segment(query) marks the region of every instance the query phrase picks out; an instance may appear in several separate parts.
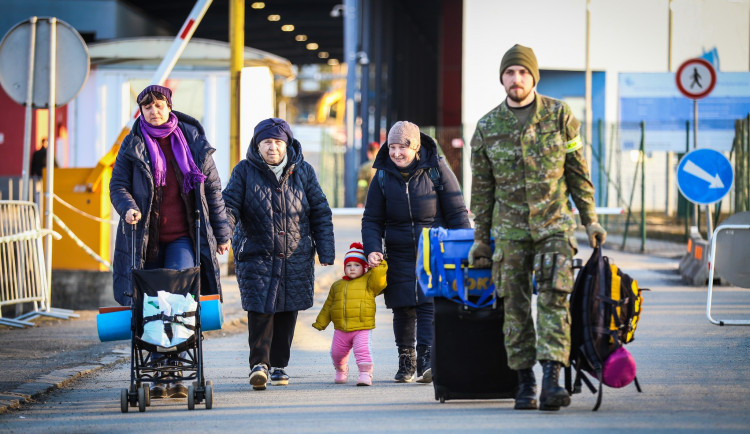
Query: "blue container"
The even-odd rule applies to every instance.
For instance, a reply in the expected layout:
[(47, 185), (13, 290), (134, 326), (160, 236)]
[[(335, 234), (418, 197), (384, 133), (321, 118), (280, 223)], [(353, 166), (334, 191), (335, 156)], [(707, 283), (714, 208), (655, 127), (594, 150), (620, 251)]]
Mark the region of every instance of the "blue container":
[[(474, 229), (468, 229), (424, 228), (420, 238), (416, 270), (419, 284), (424, 294), (429, 297), (443, 297), (462, 304), (477, 308), (488, 306), (495, 302), (495, 291), (491, 269), (480, 269), (471, 267), (467, 265), (469, 251), (474, 241)], [(495, 243), (491, 240), (491, 249)]]
[(204, 299), (200, 301), (201, 307), (201, 327), (203, 331), (217, 330), (221, 329), (224, 321), (222, 304), (218, 298), (214, 299)]
[(101, 313), (97, 315), (97, 331), (101, 342), (121, 340), (131, 340), (131, 321), (132, 315), (130, 309), (121, 311), (116, 311), (105, 313)]

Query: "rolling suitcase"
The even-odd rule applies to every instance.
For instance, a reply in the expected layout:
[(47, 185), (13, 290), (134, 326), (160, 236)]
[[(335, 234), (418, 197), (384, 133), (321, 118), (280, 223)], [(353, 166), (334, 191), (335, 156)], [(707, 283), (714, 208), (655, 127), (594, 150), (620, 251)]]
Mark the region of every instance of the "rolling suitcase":
[(436, 400), (443, 402), (450, 399), (492, 399), (515, 398), (519, 381), (516, 372), (508, 368), (503, 333), (503, 314), (502, 301), (496, 299), (490, 269), (475, 269), (468, 266), (468, 252), (473, 242), (473, 229), (455, 229), (433, 228), (423, 230), (418, 252), (417, 273), (420, 286), (427, 296), (434, 297), (433, 344), (431, 354), (431, 367)]
[(489, 399), (514, 398), (517, 392), (518, 380), (516, 372), (508, 367), (502, 330), (503, 320), (502, 304), (480, 308), (472, 308), (441, 297), (435, 297), (434, 302), (435, 311), (433, 327), (434, 333), (431, 357), (431, 362), (435, 399), (442, 403), (451, 399)]

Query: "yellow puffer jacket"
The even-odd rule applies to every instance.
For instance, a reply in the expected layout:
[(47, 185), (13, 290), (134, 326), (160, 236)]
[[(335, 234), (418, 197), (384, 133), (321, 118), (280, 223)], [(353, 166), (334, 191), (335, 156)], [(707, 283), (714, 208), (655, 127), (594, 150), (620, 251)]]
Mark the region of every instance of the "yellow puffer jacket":
[(387, 265), (386, 261), (382, 261), (380, 265), (356, 279), (350, 280), (339, 279), (332, 285), (325, 303), (312, 326), (319, 330), (324, 330), (332, 321), (336, 330), (348, 332), (362, 330), (374, 329), (376, 308), (375, 297), (381, 293), (386, 287), (386, 279)]

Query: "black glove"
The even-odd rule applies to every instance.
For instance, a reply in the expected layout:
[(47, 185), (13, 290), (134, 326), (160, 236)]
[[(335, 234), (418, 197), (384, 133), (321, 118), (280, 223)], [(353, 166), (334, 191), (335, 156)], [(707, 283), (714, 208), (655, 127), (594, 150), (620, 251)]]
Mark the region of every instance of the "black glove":
[(469, 253), (469, 264), (475, 268), (492, 268), (492, 251), (490, 245), (483, 241), (475, 241), (471, 247)]

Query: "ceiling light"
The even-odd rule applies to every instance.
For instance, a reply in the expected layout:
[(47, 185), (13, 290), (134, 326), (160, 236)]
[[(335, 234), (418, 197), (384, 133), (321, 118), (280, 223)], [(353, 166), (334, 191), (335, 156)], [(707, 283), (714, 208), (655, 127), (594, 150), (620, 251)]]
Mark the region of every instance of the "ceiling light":
[(334, 6), (330, 12), (330, 16), (334, 18), (341, 17), (343, 13), (344, 8), (344, 4), (339, 4)]
[(328, 65), (333, 66), (339, 65), (339, 61), (337, 59), (333, 58), (331, 59), (329, 59), (327, 63)]
[(261, 2), (254, 2), (251, 4), (251, 8), (254, 9), (261, 9), (265, 8), (265, 3)]
[(299, 34), (295, 36), (295, 40), (299, 42), (303, 42), (307, 40), (307, 35), (303, 34)]
[(285, 32), (290, 32), (294, 30), (295, 29), (294, 25), (288, 24), (284, 25), (282, 25), (281, 30)]
[(317, 50), (319, 47), (317, 43), (311, 42), (306, 45), (306, 48), (309, 50)]
[(273, 15), (269, 15), (267, 19), (269, 20), (267, 21), (275, 22), (280, 21), (281, 18), (280, 15), (276, 14), (271, 14)]
[(318, 53), (318, 57), (322, 59), (325, 59), (329, 57), (329, 53), (324, 51), (322, 51)]

